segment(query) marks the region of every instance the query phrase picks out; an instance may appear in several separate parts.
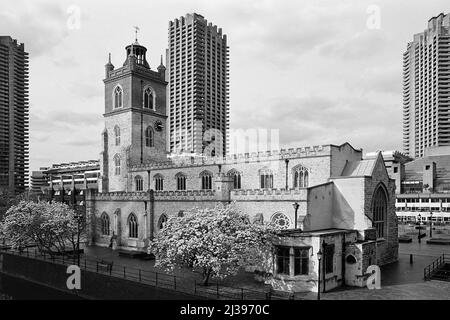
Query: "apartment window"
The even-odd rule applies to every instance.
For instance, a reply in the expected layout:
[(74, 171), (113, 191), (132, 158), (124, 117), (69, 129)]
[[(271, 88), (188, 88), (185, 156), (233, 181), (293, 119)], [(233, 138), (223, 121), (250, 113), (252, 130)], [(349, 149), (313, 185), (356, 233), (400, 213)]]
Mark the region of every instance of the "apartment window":
[(143, 191), (143, 180), (141, 176), (137, 176), (136, 175), (135, 180), (136, 191)]
[(163, 183), (164, 181), (163, 176), (158, 174), (157, 176), (156, 174), (154, 178), (155, 182), (155, 190), (158, 191), (162, 191), (163, 189)]
[(129, 234), (129, 238), (138, 238), (138, 225), (137, 218), (132, 212), (129, 216), (128, 220)]
[(373, 225), (376, 230), (377, 238), (383, 238), (385, 234), (385, 224), (387, 209), (387, 200), (386, 195), (384, 190), (380, 185), (375, 192), (372, 206), (373, 220)]
[(120, 86), (116, 86), (114, 90), (114, 100), (113, 98), (114, 104), (114, 109), (121, 108), (123, 105), (123, 91), (121, 87)]

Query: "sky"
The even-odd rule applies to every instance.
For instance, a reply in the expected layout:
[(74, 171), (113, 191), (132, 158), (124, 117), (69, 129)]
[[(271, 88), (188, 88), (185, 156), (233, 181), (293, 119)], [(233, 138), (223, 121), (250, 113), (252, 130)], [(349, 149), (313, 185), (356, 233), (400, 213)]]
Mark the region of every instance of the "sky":
[(2, 0), (0, 11), (0, 35), (9, 35), (23, 43), (30, 56), (30, 171), (55, 163), (99, 159), (104, 107), (104, 66), (110, 52), (114, 66), (121, 66), (125, 59), (125, 46), (134, 41), (134, 26), (140, 27), (139, 42), (149, 50), (147, 55), (151, 68), (155, 70), (167, 46), (168, 22), (191, 12), (197, 12), (222, 29), (227, 36), (230, 49), (230, 124), (232, 130), (243, 129), (279, 130), (280, 146), (284, 148), (348, 142), (366, 152), (381, 150), (402, 150), (402, 54), (412, 37), (426, 28), (428, 19), (442, 12), (449, 13), (449, 0), (412, 1), (408, 0), (367, 1), (363, 0), (163, 0), (96, 1), (74, 0)]

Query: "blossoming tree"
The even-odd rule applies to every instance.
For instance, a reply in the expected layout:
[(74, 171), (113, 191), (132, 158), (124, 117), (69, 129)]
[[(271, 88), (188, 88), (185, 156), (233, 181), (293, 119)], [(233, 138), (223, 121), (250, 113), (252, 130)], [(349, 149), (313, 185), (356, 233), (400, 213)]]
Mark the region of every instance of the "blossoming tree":
[(17, 204), (9, 208), (0, 226), (2, 236), (6, 238), (13, 248), (18, 248), (20, 249), (29, 244), (36, 244), (40, 250), (44, 250), (52, 255), (56, 253), (64, 253), (67, 247), (71, 247), (75, 252), (80, 235), (82, 236), (85, 228), (85, 224), (68, 205), (58, 202), (54, 202), (50, 203), (42, 201), (38, 202), (26, 201), (22, 201)]
[(203, 284), (207, 285), (211, 276), (221, 279), (237, 273), (240, 268), (250, 265), (267, 267), (267, 256), (271, 253), (273, 240), (277, 236), (275, 227), (269, 224), (251, 224), (247, 216), (237, 210), (234, 204), (226, 206), (218, 205), (212, 209), (201, 209), (195, 208), (184, 213), (182, 217), (170, 217), (156, 237), (149, 245), (149, 253), (153, 253), (156, 257), (155, 266), (170, 271), (176, 268), (188, 267), (195, 271), (201, 271), (203, 276)]

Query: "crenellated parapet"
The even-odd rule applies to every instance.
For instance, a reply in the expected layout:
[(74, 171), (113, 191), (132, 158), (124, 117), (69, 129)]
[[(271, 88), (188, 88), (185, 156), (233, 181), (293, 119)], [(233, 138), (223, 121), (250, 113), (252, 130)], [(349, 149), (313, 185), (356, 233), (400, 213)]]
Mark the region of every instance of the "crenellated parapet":
[(256, 189), (234, 190), (231, 191), (231, 201), (247, 201), (262, 200), (269, 201), (267, 200), (282, 201), (288, 200), (297, 201), (307, 201), (307, 191), (306, 187), (301, 189)]
[(214, 190), (187, 190), (185, 191), (154, 191), (154, 199), (158, 201), (216, 201), (216, 195)]
[(202, 166), (215, 165), (221, 165), (242, 163), (275, 161), (282, 159), (291, 159), (330, 155), (331, 151), (331, 145), (317, 145), (317, 146), (294, 148), (285, 149), (262, 152), (258, 152), (235, 154), (228, 155), (224, 157), (189, 156), (172, 156), (168, 161), (160, 162), (149, 162), (131, 166), (130, 171), (138, 171), (167, 169)]
[(108, 193), (95, 193), (94, 197), (96, 201), (142, 201), (149, 200), (149, 196), (150, 197), (148, 192), (110, 192)]

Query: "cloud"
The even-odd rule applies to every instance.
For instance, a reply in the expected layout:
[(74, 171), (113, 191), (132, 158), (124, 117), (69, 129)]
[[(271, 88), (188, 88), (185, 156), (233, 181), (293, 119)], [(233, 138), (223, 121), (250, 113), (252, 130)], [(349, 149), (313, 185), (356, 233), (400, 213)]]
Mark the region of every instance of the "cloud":
[(42, 55), (48, 52), (63, 41), (68, 34), (68, 30), (66, 26), (67, 15), (65, 11), (60, 5), (55, 2), (45, 1), (27, 1), (19, 0), (17, 1), (11, 1), (6, 6), (4, 3), (2, 7), (7, 7), (7, 10), (0, 12), (0, 28), (3, 34), (9, 35), (20, 42), (25, 44), (25, 50), (30, 53), (30, 58), (34, 58)]
[[(68, 85), (70, 92), (74, 95), (78, 97), (83, 97), (84, 99), (88, 99), (96, 97), (103, 97), (103, 91), (101, 86), (96, 85), (96, 83), (82, 82), (75, 82)], [(94, 118), (98, 118), (97, 114)]]
[(332, 58), (337, 57), (346, 60), (365, 59), (380, 55), (380, 48), (385, 47), (388, 41), (387, 35), (383, 32), (378, 30), (370, 30), (368, 29), (363, 31), (357, 32), (350, 37), (339, 37), (338, 39), (334, 39), (330, 42), (325, 42), (325, 45), (320, 46), (319, 53), (324, 56)]
[(50, 112), (46, 114), (37, 114), (32, 112), (30, 119), (30, 126), (35, 130), (40, 131), (44, 131), (48, 132), (54, 129), (64, 129), (68, 127), (73, 127), (82, 130), (86, 127), (93, 127), (100, 128), (102, 124), (102, 119), (101, 114), (93, 113), (80, 113), (68, 111), (56, 111), (54, 112)]
[(81, 147), (89, 147), (96, 146), (100, 145), (100, 138), (96, 139), (91, 139), (82, 138), (78, 139), (73, 139), (66, 142), (65, 143), (66, 146)]
[[(280, 97), (269, 102), (270, 107), (261, 112), (256, 110), (248, 111), (248, 117), (235, 119), (231, 129), (244, 128), (242, 129), (257, 128), (280, 129), (280, 145), (293, 146), (297, 147), (306, 145), (330, 143), (337, 144), (348, 141), (353, 143), (355, 147), (369, 146), (374, 149), (377, 145), (391, 148), (391, 143), (393, 135), (391, 129), (398, 127), (401, 119), (396, 109), (391, 105), (384, 105), (377, 102), (371, 102), (359, 97), (351, 97), (331, 99), (324, 97), (310, 95), (301, 97), (286, 98)], [(394, 133), (394, 137), (400, 135)], [(372, 115), (367, 118), (367, 114)]]

